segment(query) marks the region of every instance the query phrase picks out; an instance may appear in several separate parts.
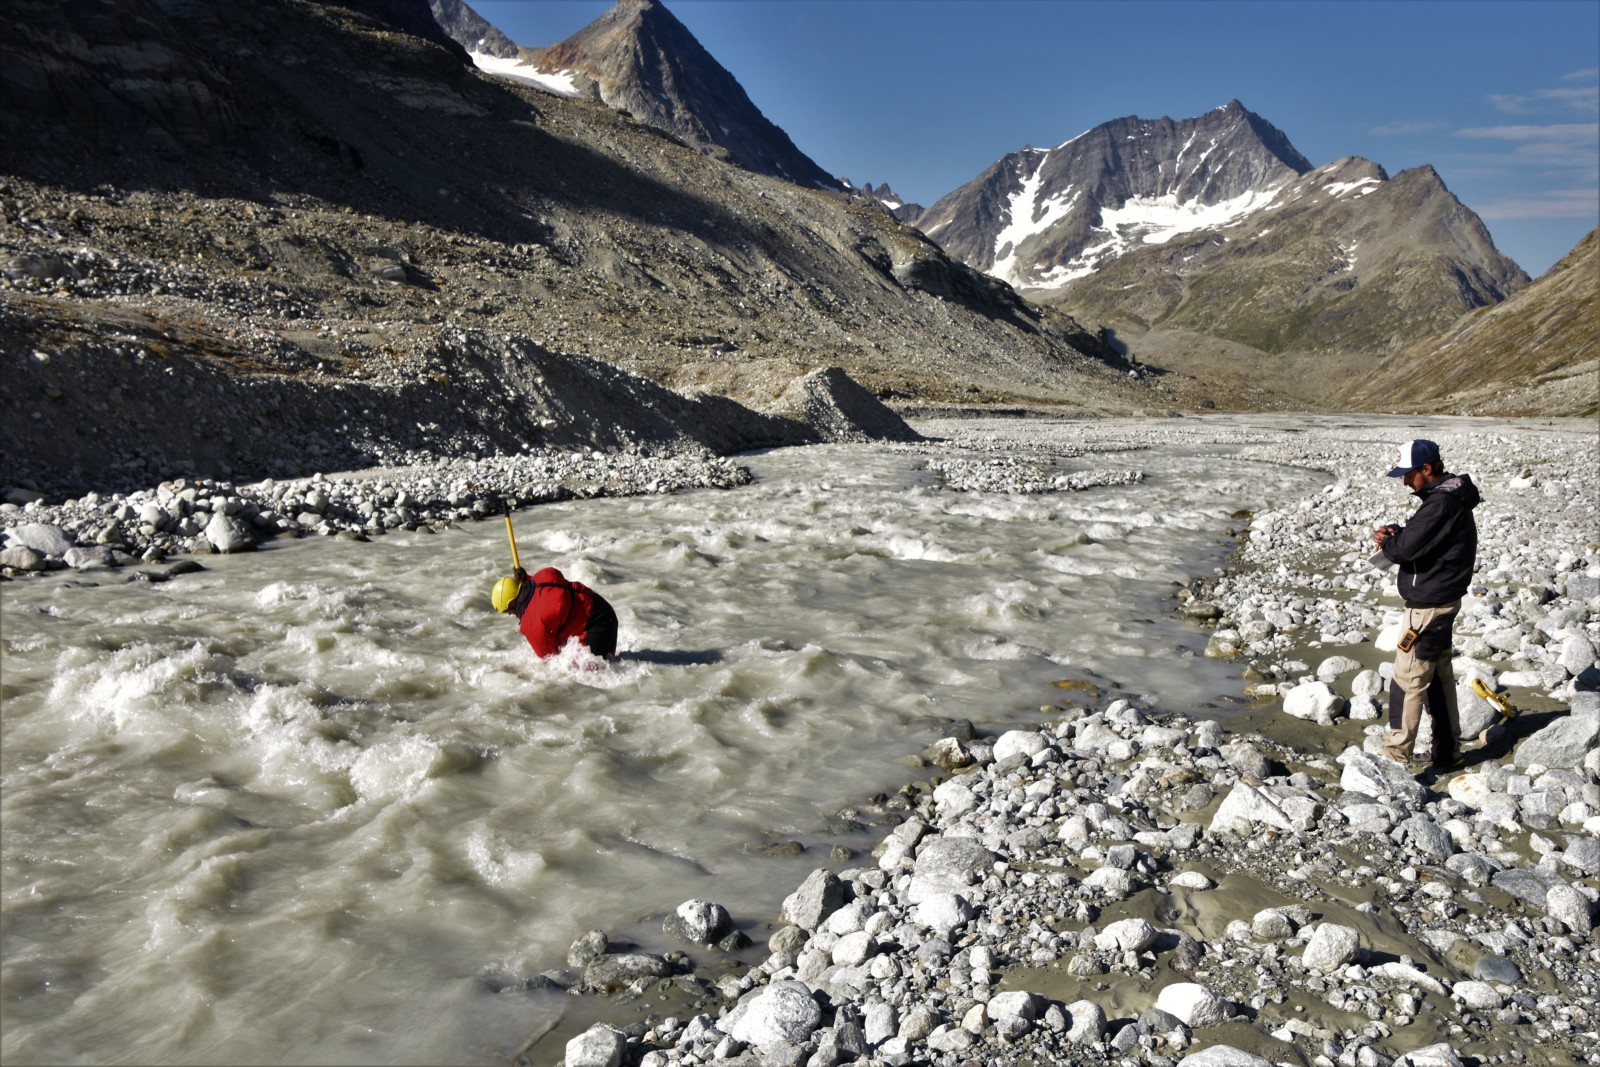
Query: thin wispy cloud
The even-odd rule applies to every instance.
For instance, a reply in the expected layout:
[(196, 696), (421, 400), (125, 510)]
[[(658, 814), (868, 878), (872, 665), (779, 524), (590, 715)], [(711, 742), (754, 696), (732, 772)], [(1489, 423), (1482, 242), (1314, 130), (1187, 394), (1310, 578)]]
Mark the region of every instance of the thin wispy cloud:
[(1515, 125), (1465, 128), (1457, 132), (1462, 136), (1515, 141), (1531, 141), (1535, 140), (1593, 145), (1600, 141), (1600, 124), (1569, 124), (1537, 125)]
[(1590, 68), (1584, 70), (1576, 71), (1562, 76), (1561, 80), (1566, 81), (1600, 81), (1600, 68)]
[(1547, 166), (1595, 168), (1596, 154), (1600, 147), (1600, 124), (1515, 125), (1465, 128), (1457, 131), (1458, 136), (1509, 142), (1516, 146), (1506, 159), (1510, 162), (1537, 164)]
[(1544, 111), (1554, 108), (1579, 112), (1600, 112), (1600, 84), (1583, 86), (1546, 88), (1523, 94), (1490, 94), (1488, 99), (1497, 109), (1510, 114), (1530, 114)]
[(1584, 188), (1546, 190), (1526, 196), (1506, 198), (1477, 206), (1477, 212), (1484, 220), (1531, 219), (1593, 219), (1600, 210), (1600, 193), (1593, 186)]
[(1395, 136), (1412, 135), (1430, 131), (1438, 128), (1440, 124), (1435, 122), (1415, 121), (1398, 121), (1373, 128), (1371, 132), (1375, 135), (1382, 136)]

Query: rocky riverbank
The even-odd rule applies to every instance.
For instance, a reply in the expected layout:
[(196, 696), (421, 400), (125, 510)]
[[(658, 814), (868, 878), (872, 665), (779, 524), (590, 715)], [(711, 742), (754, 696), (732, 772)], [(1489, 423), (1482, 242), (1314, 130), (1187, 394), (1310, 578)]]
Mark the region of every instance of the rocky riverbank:
[[(673, 492), (690, 488), (725, 488), (747, 483), (750, 471), (734, 460), (693, 451), (664, 455), (539, 450), (528, 454), (477, 459), (416, 457), (406, 467), (242, 484), (203, 478), (175, 480), (127, 494), (89, 494), (54, 505), (15, 489), (0, 507), (0, 528), (5, 529), (5, 547), (0, 549), (0, 572), (9, 576), (63, 569), (84, 570), (164, 561), (170, 555), (247, 551), (272, 538), (322, 535), (368, 540), (395, 529), (430, 530), (553, 500)], [(166, 571), (139, 570), (136, 574), (159, 578)]]
[[(1207, 654), (1238, 656), (1259, 704), (1225, 728), (1217, 719), (1129, 694), (1043, 708), (1039, 727), (988, 737), (958, 730), (923, 753), (938, 775), (870, 806), (887, 831), (868, 863), (817, 869), (787, 901), (761, 961), (716, 979), (683, 974), (693, 955), (606, 952), (603, 934), (576, 945), (570, 973), (545, 977), (593, 992), (679, 993), (680, 1011), (620, 1026), (598, 1023), (564, 1045), (565, 1065), (866, 1064), (1411, 1065), (1600, 1063), (1600, 949), (1593, 930), (1600, 889), (1600, 671), (1594, 651), (1600, 607), (1600, 525), (1596, 519), (1596, 437), (1568, 426), (1535, 433), (1434, 432), (1452, 469), (1470, 471), (1484, 488), (1479, 574), (1456, 634), (1468, 763), (1465, 773), (1419, 776), (1375, 753), (1392, 578), (1367, 566), (1366, 532), (1409, 511), (1403, 491), (1381, 476), (1388, 450), (1364, 434), (1215, 432), (1246, 456), (1324, 468), (1335, 479), (1322, 493), (1244, 519), (1240, 564), (1180, 591), (1187, 614), (1217, 628)], [(666, 921), (666, 936), (707, 946), (726, 936), (733, 923), (712, 901), (687, 901)], [(1511, 694), (1525, 711), (1508, 723), (1467, 687), (1472, 676)]]
[[(121, 493), (108, 489), (54, 501), (35, 488), (0, 486), (0, 577), (14, 577), (60, 570), (88, 570), (160, 563), (172, 556), (250, 551), (274, 539), (321, 535), (369, 541), (392, 530), (433, 530), (555, 500), (670, 493), (696, 488), (729, 488), (748, 483), (751, 472), (734, 457), (719, 455), (690, 441), (656, 441), (617, 449), (527, 446), (519, 452), (478, 455), (471, 438), (452, 436), (439, 448), (390, 454), (396, 465), (246, 482), (199, 476), (175, 478)], [(1061, 466), (1060, 458), (1128, 450), (1128, 444), (1072, 423), (1063, 433), (1097, 438), (1071, 448), (1052, 445), (1049, 455), (1017, 460), (1005, 439), (940, 425), (968, 454), (955, 457), (945, 444), (918, 443), (921, 435), (837, 371), (822, 371), (797, 379), (784, 403), (794, 413), (793, 440), (876, 441), (926, 457), (926, 465), (949, 489), (1041, 493), (1138, 483), (1141, 471)], [(642, 411), (671, 401), (717, 406), (721, 414), (750, 412), (716, 398), (686, 399), (654, 387)], [(736, 419), (702, 431), (718, 438), (741, 431)], [(140, 570), (140, 580), (160, 579), (164, 571)]]

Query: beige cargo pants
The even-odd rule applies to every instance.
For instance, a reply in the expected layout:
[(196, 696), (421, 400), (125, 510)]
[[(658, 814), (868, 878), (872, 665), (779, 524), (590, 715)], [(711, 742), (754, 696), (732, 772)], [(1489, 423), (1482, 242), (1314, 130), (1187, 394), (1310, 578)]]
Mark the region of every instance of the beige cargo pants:
[(1404, 625), (1420, 635), (1409, 650), (1397, 651), (1390, 697), (1390, 730), (1385, 734), (1384, 754), (1403, 763), (1411, 762), (1423, 710), (1427, 707), (1433, 736), (1432, 762), (1443, 764), (1458, 754), (1460, 730), (1451, 655), (1454, 622), (1462, 603), (1458, 600), (1447, 604), (1422, 608), (1406, 608)]

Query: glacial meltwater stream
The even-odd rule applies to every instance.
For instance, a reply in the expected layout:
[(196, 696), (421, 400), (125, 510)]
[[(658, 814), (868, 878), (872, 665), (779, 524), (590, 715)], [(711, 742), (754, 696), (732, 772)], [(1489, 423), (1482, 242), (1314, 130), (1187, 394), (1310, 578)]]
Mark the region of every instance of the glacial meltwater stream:
[[(501, 1063), (572, 997), (520, 988), (526, 978), (563, 966), (572, 940), (595, 927), (661, 952), (659, 916), (692, 897), (720, 902), (760, 942), (783, 897), (840, 842), (860, 851), (870, 840), (826, 834), (835, 811), (921, 776), (907, 764), (954, 717), (990, 730), (1034, 720), (1067, 678), (1154, 695), (1167, 708), (1192, 711), (1239, 689), (1235, 670), (1199, 656), (1207, 633), (1177, 621), (1163, 596), (1224, 560), (1231, 514), (1309, 492), (1323, 477), (1172, 442), (1157, 447), (1060, 459), (1062, 469), (1139, 468), (1141, 484), (1040, 495), (949, 491), (928, 467), (930, 449), (834, 445), (747, 457), (758, 481), (741, 489), (547, 505), (515, 516), (523, 563), (555, 566), (604, 593), (621, 616), (620, 660), (597, 670), (579, 654), (540, 663), (486, 594), (510, 561), (500, 521), (388, 536), (367, 545), (331, 539), (275, 543), (252, 555), (204, 558), (205, 572), (147, 585), (110, 570), (8, 583), (3, 588), (3, 1044), (5, 1063)], [(1008, 429), (1039, 436), (1034, 461), (1070, 455), (1072, 426)], [(804, 842), (797, 859), (762, 854), (774, 841)]]

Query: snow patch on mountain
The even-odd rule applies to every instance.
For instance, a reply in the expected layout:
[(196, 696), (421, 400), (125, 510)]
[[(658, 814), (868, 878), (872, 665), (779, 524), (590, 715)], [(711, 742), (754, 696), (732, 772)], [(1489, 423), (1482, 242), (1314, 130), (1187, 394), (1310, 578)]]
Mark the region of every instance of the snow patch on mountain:
[(572, 71), (542, 72), (517, 58), (505, 58), (475, 51), (469, 53), (476, 67), (486, 73), (514, 80), (560, 96), (577, 97), (580, 93), (575, 84)]
[(1080, 197), (1079, 192), (1070, 187), (1040, 201), (1039, 195), (1044, 181), (1042, 161), (1035, 167), (1032, 175), (1022, 178), (1022, 188), (1012, 197), (1008, 209), (1009, 222), (996, 234), (995, 261), (989, 273), (1013, 284), (1022, 282), (1018, 250), (1021, 243), (1029, 237), (1046, 231), (1070, 213)]
[(1353, 182), (1335, 182), (1327, 184), (1322, 189), (1336, 197), (1341, 197), (1347, 194), (1357, 197), (1363, 196), (1376, 190), (1382, 182), (1376, 178), (1367, 178), (1362, 180)]
[(1101, 225), (1095, 228), (1118, 236), (1127, 247), (1136, 243), (1162, 244), (1181, 234), (1201, 229), (1222, 227), (1266, 207), (1276, 198), (1278, 190), (1249, 190), (1237, 197), (1208, 205), (1197, 201), (1180, 202), (1175, 194), (1128, 199), (1119, 208), (1104, 208), (1101, 213)]
[[(1101, 222), (1090, 231), (1105, 238), (1087, 247), (1071, 260), (1024, 279), (1015, 261), (1014, 247), (1027, 237), (1047, 229), (1053, 220), (1048, 209), (1032, 227), (1019, 227), (1017, 205), (1030, 192), (1028, 184), (1012, 201), (1012, 223), (1001, 234), (993, 273), (1016, 286), (1043, 287), (1058, 286), (1087, 275), (1139, 244), (1163, 244), (1184, 233), (1229, 225), (1272, 205), (1280, 189), (1252, 190), (1234, 198), (1209, 205), (1196, 201), (1180, 202), (1175, 194), (1127, 199), (1120, 207), (1101, 209)], [(1012, 254), (1003, 262), (998, 253), (1007, 240), (1012, 242)], [(1074, 192), (1060, 213), (1070, 210), (1078, 195)], [(1063, 199), (1062, 193), (1045, 203), (1054, 205)], [(1037, 191), (1037, 182), (1033, 182), (1033, 196)]]
[(1217, 147), (1218, 139), (1214, 137), (1209, 139), (1207, 146), (1201, 153), (1198, 161), (1185, 168), (1185, 158), (1189, 151), (1194, 145), (1199, 133), (1195, 132), (1190, 135), (1176, 156), (1174, 168), (1174, 175), (1186, 173), (1205, 163), (1206, 159)]

